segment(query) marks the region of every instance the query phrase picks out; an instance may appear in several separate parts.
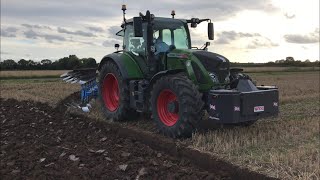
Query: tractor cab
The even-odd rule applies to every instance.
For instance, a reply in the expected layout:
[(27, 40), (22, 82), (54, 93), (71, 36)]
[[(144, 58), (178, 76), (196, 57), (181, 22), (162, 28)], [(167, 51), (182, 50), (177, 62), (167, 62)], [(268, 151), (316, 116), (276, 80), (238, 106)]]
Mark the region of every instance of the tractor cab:
[[(162, 17), (156, 17), (148, 11), (147, 11), (145, 16), (141, 13), (136, 17), (126, 20), (125, 17), (122, 25), (121, 24), (122, 30), (115, 34), (123, 37), (123, 52), (131, 55), (139, 65), (142, 70), (145, 77), (150, 78), (160, 71), (183, 68), (182, 66), (178, 67), (175, 65), (171, 66), (167, 61), (171, 52), (175, 57), (175, 53), (183, 51), (190, 54), (192, 49), (191, 40), (188, 24), (191, 24), (191, 27), (195, 28), (200, 23), (204, 21), (208, 21), (208, 36), (210, 40), (213, 40), (213, 24), (210, 19), (203, 19), (193, 18), (189, 20), (183, 19), (166, 18)], [(207, 42), (205, 48), (210, 44)], [(178, 53), (178, 55), (182, 53)]]
[[(152, 34), (150, 41), (154, 48), (154, 55), (158, 55), (162, 53), (168, 52), (174, 49), (191, 49), (191, 40), (187, 24), (185, 20), (173, 19), (169, 18), (155, 17), (153, 21)], [(146, 56), (146, 54), (148, 37), (147, 32), (147, 22), (142, 22), (141, 30), (142, 32), (142, 36), (136, 36), (134, 29), (134, 20), (129, 18), (123, 26), (123, 29), (116, 34), (123, 37), (123, 50), (126, 52), (131, 52), (136, 55)]]
[(181, 20), (166, 18), (155, 18), (155, 22), (153, 28), (153, 35), (152, 40), (155, 47), (155, 54), (163, 53), (173, 49), (191, 49), (191, 41), (188, 27), (185, 21)]
[[(153, 35), (149, 37), (151, 42), (156, 46), (155, 54), (163, 52), (168, 51), (170, 46), (173, 46), (178, 49), (191, 49), (191, 40), (188, 25), (188, 23), (195, 21), (195, 24), (199, 23), (203, 21), (209, 21), (209, 19), (200, 20), (196, 18), (192, 18), (191, 20), (179, 19), (168, 18), (160, 17), (152, 17), (152, 30), (150, 33)], [(124, 51), (132, 51), (141, 52), (146, 49), (146, 43), (148, 39), (148, 22), (142, 20), (142, 22), (135, 26), (135, 21), (141, 20), (140, 17), (136, 17), (125, 21), (121, 27), (124, 28), (115, 34), (124, 38), (123, 45)], [(211, 31), (209, 37), (210, 40), (213, 40), (213, 28), (212, 23), (209, 23), (208, 32)], [(195, 25), (191, 25), (191, 27), (196, 27)]]

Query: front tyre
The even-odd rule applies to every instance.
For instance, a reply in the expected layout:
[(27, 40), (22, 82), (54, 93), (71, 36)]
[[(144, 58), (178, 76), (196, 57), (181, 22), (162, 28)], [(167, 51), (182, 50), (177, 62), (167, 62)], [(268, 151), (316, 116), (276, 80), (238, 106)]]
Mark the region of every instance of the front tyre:
[(165, 76), (156, 81), (152, 88), (150, 102), (151, 106), (152, 118), (155, 122), (160, 132), (167, 136), (175, 138), (184, 137), (191, 137), (193, 132), (197, 129), (202, 117), (203, 109), (204, 104), (202, 100), (202, 94), (198, 90), (194, 83), (183, 74), (173, 75)]
[(124, 80), (119, 68), (115, 63), (109, 61), (104, 64), (100, 70), (98, 78), (99, 97), (99, 101), (101, 105), (102, 111), (107, 119), (112, 119), (116, 121), (124, 120), (129, 118), (134, 112), (130, 108), (128, 84), (126, 80)]

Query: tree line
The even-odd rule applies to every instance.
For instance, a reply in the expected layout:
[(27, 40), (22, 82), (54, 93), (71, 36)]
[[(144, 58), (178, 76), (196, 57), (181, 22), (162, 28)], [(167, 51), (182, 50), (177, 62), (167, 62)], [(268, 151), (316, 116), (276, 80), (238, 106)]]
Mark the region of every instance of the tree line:
[(68, 57), (64, 57), (54, 61), (47, 59), (42, 60), (38, 62), (32, 60), (28, 60), (22, 59), (18, 61), (17, 62), (11, 59), (5, 60), (1, 62), (0, 63), (0, 69), (3, 70), (70, 70), (78, 68), (92, 68), (97, 67), (96, 59), (92, 58), (84, 58), (80, 59), (75, 55), (69, 55)]
[[(32, 60), (28, 60), (22, 59), (17, 62), (11, 59), (5, 60), (0, 63), (0, 70), (70, 70), (78, 68), (92, 68), (97, 67), (97, 61), (93, 58), (84, 58), (80, 59), (75, 55), (69, 55), (68, 57), (64, 57), (54, 61), (47, 59), (41, 60), (40, 62), (36, 62)], [(286, 59), (277, 60), (273, 62), (272, 61), (265, 63), (243, 63), (231, 62), (231, 67), (260, 67), (264, 66), (275, 67), (319, 67), (320, 65), (319, 60), (312, 62), (309, 60), (302, 61), (300, 60), (296, 60), (292, 57), (286, 57)]]
[(270, 61), (266, 63), (243, 63), (231, 62), (231, 66), (236, 67), (319, 67), (320, 65), (319, 60), (314, 61), (312, 62), (308, 59), (304, 61), (300, 60), (295, 60), (294, 57), (287, 57), (284, 59), (274, 61)]

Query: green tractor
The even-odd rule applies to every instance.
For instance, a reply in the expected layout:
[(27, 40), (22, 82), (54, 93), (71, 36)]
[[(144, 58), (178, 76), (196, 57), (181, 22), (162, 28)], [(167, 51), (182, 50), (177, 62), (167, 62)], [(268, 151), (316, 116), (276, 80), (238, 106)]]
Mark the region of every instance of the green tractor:
[(190, 137), (202, 121), (206, 112), (209, 120), (226, 124), (253, 124), (258, 118), (278, 115), (278, 89), (273, 86), (255, 86), (250, 77), (242, 73), (242, 69), (231, 69), (229, 60), (224, 56), (207, 51), (208, 42), (201, 49), (192, 47), (189, 29), (189, 23), (192, 29), (204, 21), (208, 22), (208, 40), (214, 40), (213, 24), (210, 19), (200, 19), (196, 18), (186, 19), (174, 19), (175, 14), (172, 10), (172, 18), (156, 17), (148, 11), (144, 16), (141, 12), (137, 17), (126, 20), (125, 15), (126, 6), (122, 6), (123, 18), (122, 29), (116, 35), (123, 37), (122, 51), (117, 49), (121, 46), (116, 44), (117, 51), (103, 57), (97, 69), (80, 69), (69, 72), (60, 76), (67, 82), (82, 84), (81, 96), (82, 102), (80, 106), (84, 111), (89, 111), (89, 102), (91, 98), (97, 97), (102, 106), (102, 110), (106, 119), (117, 121), (134, 118), (138, 113), (151, 113), (151, 117), (161, 133), (174, 138), (185, 137)]

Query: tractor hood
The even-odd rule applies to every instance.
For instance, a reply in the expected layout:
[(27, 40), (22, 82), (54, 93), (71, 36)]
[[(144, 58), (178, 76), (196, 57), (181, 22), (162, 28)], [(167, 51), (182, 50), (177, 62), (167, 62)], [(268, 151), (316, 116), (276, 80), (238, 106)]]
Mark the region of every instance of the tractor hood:
[[(218, 79), (220, 83), (224, 83), (227, 77), (229, 76), (230, 64), (229, 60), (225, 57), (219, 54), (210, 52), (203, 50), (183, 49), (175, 49), (167, 55), (169, 58), (173, 58), (178, 57), (182, 55), (187, 55), (189, 59), (190, 59), (192, 64), (196, 64), (196, 63), (192, 61), (196, 61), (201, 64), (206, 71), (211, 74), (210, 76), (214, 74)], [(198, 69), (200, 68), (195, 68)]]
[(221, 55), (214, 53), (202, 50), (195, 50), (197, 51), (192, 51), (192, 54), (198, 58), (206, 69), (208, 70), (206, 71), (212, 72), (218, 69), (223, 70), (229, 70), (230, 65), (229, 60), (225, 57)]
[(214, 73), (218, 77), (220, 83), (226, 82), (225, 81), (229, 74), (230, 64), (229, 60), (225, 57), (216, 53), (214, 53), (202, 50), (191, 50), (192, 55), (196, 57), (201, 63), (204, 67), (209, 73)]

